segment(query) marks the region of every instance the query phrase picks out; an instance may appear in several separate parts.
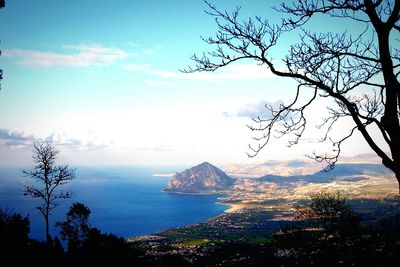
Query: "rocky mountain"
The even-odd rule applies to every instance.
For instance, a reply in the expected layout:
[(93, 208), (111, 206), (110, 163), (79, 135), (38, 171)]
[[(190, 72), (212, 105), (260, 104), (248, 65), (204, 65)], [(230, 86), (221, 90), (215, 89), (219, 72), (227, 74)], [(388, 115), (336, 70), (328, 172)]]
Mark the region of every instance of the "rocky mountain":
[(230, 188), (234, 184), (234, 179), (225, 174), (224, 172), (206, 161), (196, 166), (176, 174), (172, 177), (164, 191), (168, 192), (183, 193), (214, 193), (222, 191)]

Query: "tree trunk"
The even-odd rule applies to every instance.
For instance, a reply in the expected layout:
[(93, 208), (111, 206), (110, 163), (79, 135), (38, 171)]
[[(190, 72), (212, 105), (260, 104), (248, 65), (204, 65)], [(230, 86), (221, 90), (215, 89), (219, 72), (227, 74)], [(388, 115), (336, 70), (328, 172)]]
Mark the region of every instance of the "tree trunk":
[(51, 238), (49, 232), (49, 217), (48, 212), (45, 216), (46, 232), (46, 242), (48, 246), (49, 246), (51, 242)]
[(396, 172), (396, 174), (395, 172), (396, 178), (398, 182), (399, 186), (399, 195), (400, 193), (400, 172)]
[[(387, 21), (385, 24), (378, 15), (376, 7), (373, 4), (371, 0), (365, 0), (364, 3), (366, 7), (366, 12), (375, 28), (378, 39), (379, 51), (379, 58), (382, 68), (382, 73), (385, 85), (385, 107), (384, 114), (381, 119), (381, 124), (383, 129), (388, 135), (390, 141), (387, 142), (391, 155), (391, 160), (381, 156), (383, 165), (393, 171), (399, 184), (399, 194), (400, 192), (400, 138), (399, 140), (400, 132), (400, 124), (398, 115), (399, 101), (398, 103), (399, 95), (399, 89), (400, 85), (395, 74), (392, 56), (390, 52), (390, 31), (393, 29), (394, 23)], [(399, 10), (397, 9), (390, 17), (389, 19), (398, 18)], [(399, 1), (397, 0), (395, 6), (398, 6)]]

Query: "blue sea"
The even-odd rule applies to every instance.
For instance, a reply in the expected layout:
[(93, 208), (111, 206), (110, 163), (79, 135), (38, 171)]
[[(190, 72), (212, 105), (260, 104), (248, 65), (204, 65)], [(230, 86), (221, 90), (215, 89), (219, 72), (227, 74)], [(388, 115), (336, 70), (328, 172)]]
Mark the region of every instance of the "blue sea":
[[(226, 210), (227, 206), (216, 204), (219, 195), (186, 195), (165, 193), (160, 191), (167, 185), (170, 177), (166, 176), (153, 176), (154, 173), (162, 172), (168, 170), (158, 169), (122, 167), (95, 168), (91, 167), (79, 167), (76, 172), (76, 178), (68, 184), (63, 186), (63, 189), (72, 190), (75, 195), (72, 199), (61, 200), (59, 205), (53, 212), (51, 216), (51, 236), (58, 235), (58, 229), (53, 226), (56, 221), (65, 220), (65, 214), (73, 202), (82, 202), (91, 209), (90, 223), (92, 227), (96, 227), (103, 232), (110, 233), (126, 238), (141, 235), (155, 233), (169, 228), (197, 223), (219, 214)], [(0, 206), (29, 217), (31, 230), (30, 237), (40, 240), (44, 240), (44, 218), (35, 208), (39, 203), (22, 194), (24, 184), (34, 184), (31, 178), (23, 177), (21, 168), (0, 168)]]

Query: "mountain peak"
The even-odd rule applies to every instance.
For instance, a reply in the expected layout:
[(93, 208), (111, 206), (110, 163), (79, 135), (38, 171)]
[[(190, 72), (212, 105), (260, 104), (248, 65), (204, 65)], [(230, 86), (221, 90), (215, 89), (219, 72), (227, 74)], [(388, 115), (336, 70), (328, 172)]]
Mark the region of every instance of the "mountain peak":
[(230, 188), (233, 184), (234, 179), (225, 174), (223, 171), (211, 164), (206, 161), (202, 163), (175, 175), (172, 177), (164, 191), (172, 192), (187, 193), (215, 193)]
[(193, 167), (191, 168), (202, 167), (212, 167), (216, 168), (214, 165), (206, 161), (205, 161), (201, 163), (197, 165), (196, 165)]
[(193, 167), (190, 169), (203, 169), (210, 168), (210, 169), (214, 168), (219, 170), (218, 168), (206, 161), (204, 161), (204, 162)]

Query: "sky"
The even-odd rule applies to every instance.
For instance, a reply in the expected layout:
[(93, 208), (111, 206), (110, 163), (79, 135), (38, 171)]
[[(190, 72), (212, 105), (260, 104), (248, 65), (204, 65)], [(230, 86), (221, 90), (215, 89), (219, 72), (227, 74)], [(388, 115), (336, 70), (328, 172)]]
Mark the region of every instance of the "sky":
[[(251, 124), (251, 118), (265, 113), (264, 107), (266, 103), (277, 104), (291, 100), (296, 83), (291, 80), (274, 77), (265, 66), (259, 66), (250, 61), (240, 62), (212, 73), (185, 74), (179, 71), (195, 64), (190, 58), (193, 53), (200, 54), (211, 49), (200, 37), (214, 36), (217, 28), (214, 18), (205, 13), (207, 5), (201, 0), (160, 0), (138, 1), (124, 0), (108, 1), (90, 0), (74, 1), (46, 0), (26, 1), (8, 0), (4, 9), (0, 10), (0, 47), (2, 51), (0, 65), (4, 72), (0, 95), (0, 166), (26, 166), (32, 163), (32, 145), (35, 141), (46, 140), (52, 141), (59, 151), (61, 160), (72, 165), (138, 165), (142, 166), (191, 165), (206, 161), (218, 164), (263, 162), (267, 160), (304, 159), (304, 155), (327, 147), (318, 143), (319, 136), (312, 124), (299, 145), (288, 149), (286, 139), (275, 139), (255, 158), (249, 158), (246, 153), (254, 135), (245, 125)], [(279, 23), (282, 15), (271, 8), (277, 1), (214, 0), (219, 9), (231, 11), (240, 5), (243, 18), (256, 15), (264, 16), (272, 23)], [(343, 154), (349, 156), (371, 152), (359, 135), (355, 135), (344, 147)], [(308, 113), (311, 122), (321, 123), (321, 114), (325, 110), (323, 102), (317, 102)], [(326, 30), (327, 25), (317, 21), (310, 25), (317, 31)], [(274, 50), (276, 58), (284, 55), (287, 50), (284, 44)], [(342, 23), (330, 25), (339, 29), (349, 26)], [(285, 44), (290, 43), (296, 35), (282, 40)]]

